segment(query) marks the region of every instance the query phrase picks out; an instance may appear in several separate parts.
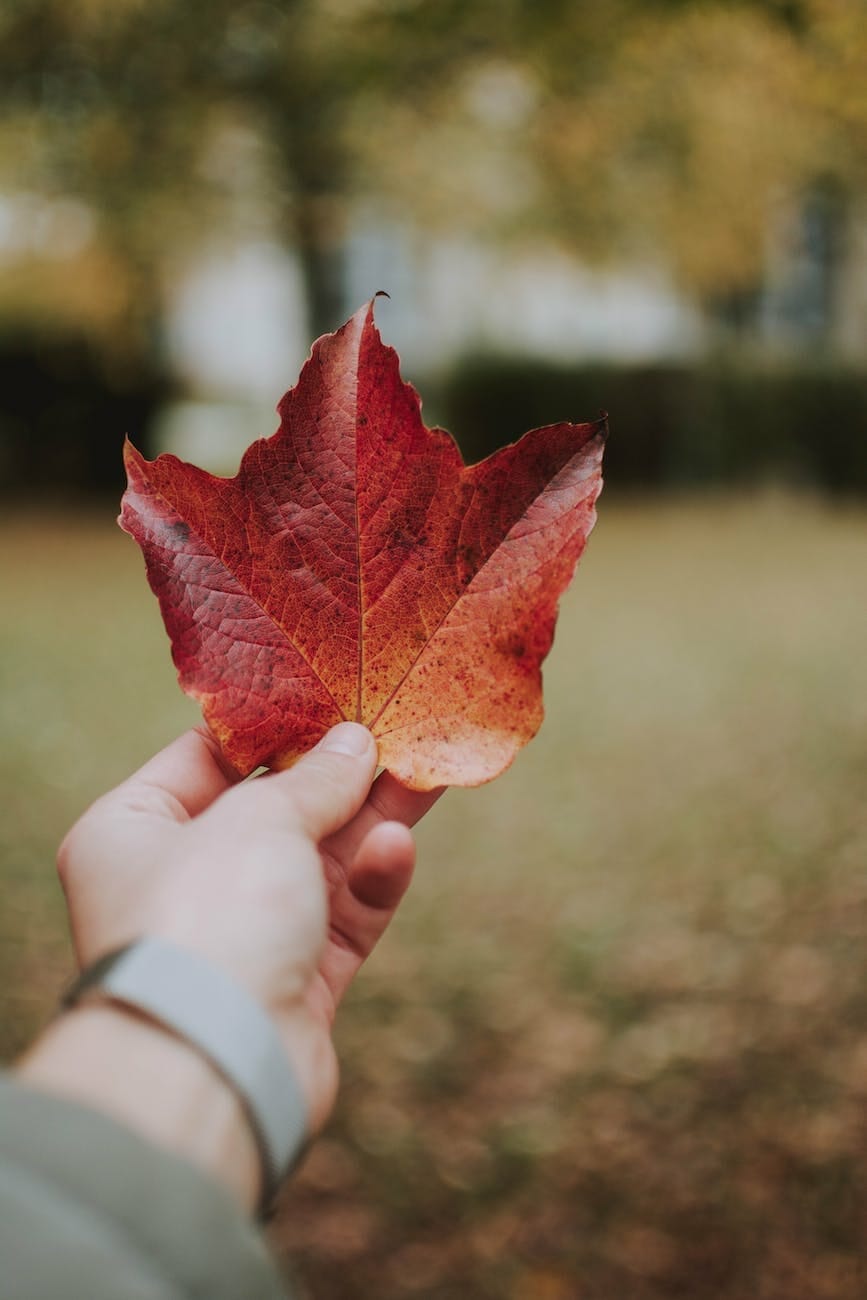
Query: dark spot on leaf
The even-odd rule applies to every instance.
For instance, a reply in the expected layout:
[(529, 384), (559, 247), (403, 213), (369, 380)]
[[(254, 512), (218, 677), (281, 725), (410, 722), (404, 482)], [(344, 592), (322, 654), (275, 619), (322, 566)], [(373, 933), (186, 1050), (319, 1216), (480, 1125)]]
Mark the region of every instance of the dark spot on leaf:
[(497, 639), (496, 644), (496, 648), (504, 655), (518, 660), (523, 659), (527, 653), (527, 647), (526, 640), (521, 636), (516, 634)]

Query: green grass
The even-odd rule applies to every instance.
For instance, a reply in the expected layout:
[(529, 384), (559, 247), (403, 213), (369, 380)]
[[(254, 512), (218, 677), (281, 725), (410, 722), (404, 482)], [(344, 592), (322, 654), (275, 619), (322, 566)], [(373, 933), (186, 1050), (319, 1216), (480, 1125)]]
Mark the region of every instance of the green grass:
[[(600, 523), (563, 610), (545, 678), (548, 717), (539, 736), (503, 777), (483, 790), (450, 792), (421, 829), (418, 878), (397, 922), (356, 986), (339, 1026), (345, 1081), (337, 1116), (287, 1195), (273, 1238), (294, 1257), (314, 1300), (417, 1296), (535, 1300), (704, 1300), (859, 1300), (866, 1292), (864, 1214), (867, 1198), (867, 516), (809, 500), (773, 496), (602, 505)], [(0, 832), (0, 979), (2, 1051), (10, 1057), (46, 1017), (69, 964), (62, 909), (53, 874), (54, 846), (81, 807), (198, 715), (178, 693), (159, 617), (134, 546), (105, 515), (15, 513), (1, 522), (3, 631), (0, 635), (0, 768), (7, 799)]]

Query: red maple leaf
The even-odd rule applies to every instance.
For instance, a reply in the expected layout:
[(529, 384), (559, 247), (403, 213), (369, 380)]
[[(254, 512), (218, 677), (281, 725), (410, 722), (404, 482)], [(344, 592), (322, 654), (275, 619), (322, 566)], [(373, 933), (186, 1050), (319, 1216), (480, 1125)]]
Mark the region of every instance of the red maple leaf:
[(247, 449), (236, 478), (218, 478), (169, 454), (148, 463), (128, 442), (125, 451), (128, 481), (119, 522), (144, 551), (150, 584), (159, 600), (183, 689), (201, 702), (205, 719), (232, 764), (244, 775), (259, 766), (286, 767), (343, 718), (364, 722), (378, 739), (380, 762), (412, 789), (481, 784), (499, 774), (537, 730), (543, 717), (540, 664), (551, 646), (559, 596), (568, 584), (594, 522), (606, 421), (538, 428), (477, 465), (465, 466), (450, 434), (423, 426), (416, 390), (400, 380), (398, 354), (381, 343), (370, 303), (338, 331), (317, 341), (296, 385), (281, 401), (279, 431)]

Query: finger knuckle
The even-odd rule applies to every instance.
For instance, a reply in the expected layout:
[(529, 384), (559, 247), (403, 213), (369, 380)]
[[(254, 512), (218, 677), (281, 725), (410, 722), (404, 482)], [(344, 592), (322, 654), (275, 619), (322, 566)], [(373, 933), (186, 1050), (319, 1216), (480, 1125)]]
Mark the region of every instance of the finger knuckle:
[(293, 771), (290, 791), (293, 804), (304, 813), (316, 813), (326, 806), (342, 803), (358, 783), (357, 766), (349, 756), (334, 754), (326, 756), (311, 756), (307, 762)]
[(65, 891), (76, 877), (81, 859), (81, 847), (84, 833), (87, 828), (83, 826), (84, 818), (82, 818), (68, 831), (61, 842), (56, 854), (56, 863), (59, 879)]

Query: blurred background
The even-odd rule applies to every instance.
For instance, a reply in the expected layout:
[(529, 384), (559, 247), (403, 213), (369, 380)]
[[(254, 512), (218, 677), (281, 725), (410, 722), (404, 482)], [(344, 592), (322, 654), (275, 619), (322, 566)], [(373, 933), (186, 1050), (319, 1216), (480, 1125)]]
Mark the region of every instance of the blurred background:
[(532, 1300), (862, 1300), (867, 1291), (867, 510), (867, 16), (862, 0), (603, 0), (592, 6), (557, 0), (282, 0), (6, 0), (0, 7), (0, 767), (0, 1052), (10, 1060), (45, 1020), (71, 964), (52, 856), (64, 829), (88, 802), (198, 716), (177, 689), (163, 630), (135, 546), (114, 527), (125, 432), (149, 455), (168, 448), (218, 472), (233, 472), (245, 443), (275, 429), (274, 407), (319, 333), (333, 329), (379, 288), (378, 323), (436, 420), (476, 459), (534, 425), (610, 411), (612, 431), (599, 524), (563, 611), (545, 677), (548, 722), (512, 770), (488, 788), (448, 793), (421, 830), (418, 879), (398, 921), (358, 983), (338, 1028), (345, 1080), (337, 1116), (287, 1194), (272, 1235), (312, 1300), (414, 1297)]

